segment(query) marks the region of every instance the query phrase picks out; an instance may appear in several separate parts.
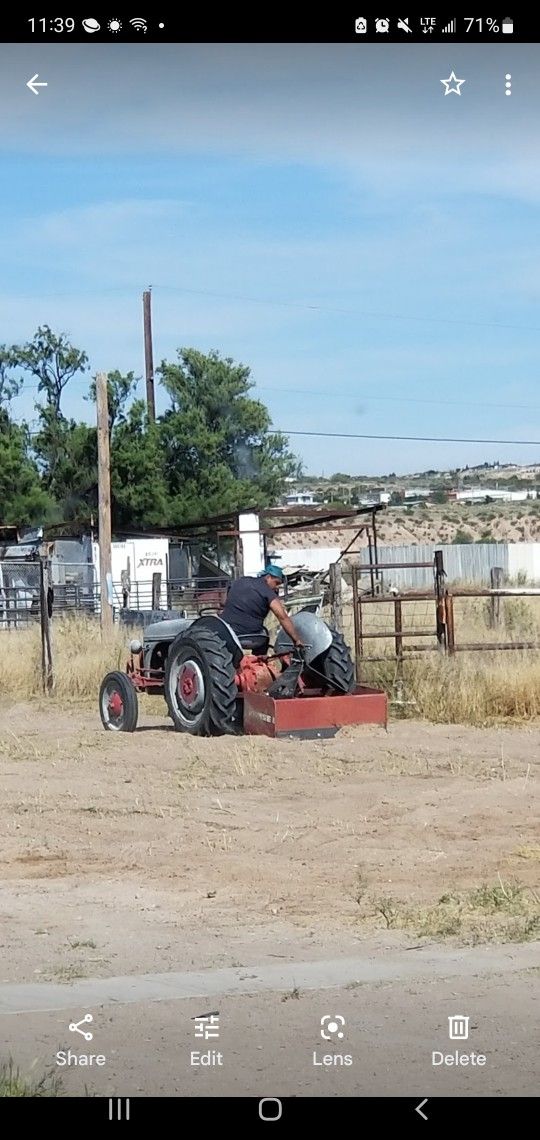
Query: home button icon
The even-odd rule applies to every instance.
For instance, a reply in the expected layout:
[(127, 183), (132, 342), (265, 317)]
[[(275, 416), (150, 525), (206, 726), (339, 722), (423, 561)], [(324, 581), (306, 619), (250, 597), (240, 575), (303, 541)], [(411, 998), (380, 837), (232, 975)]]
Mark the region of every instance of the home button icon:
[(282, 1118), (282, 1101), (276, 1098), (264, 1098), (259, 1101), (259, 1116), (261, 1120), (268, 1121), (276, 1121)]

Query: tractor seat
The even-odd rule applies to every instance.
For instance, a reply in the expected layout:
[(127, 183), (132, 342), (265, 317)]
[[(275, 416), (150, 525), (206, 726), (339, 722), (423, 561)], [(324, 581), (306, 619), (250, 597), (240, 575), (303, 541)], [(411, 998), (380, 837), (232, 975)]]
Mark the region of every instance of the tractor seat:
[(263, 630), (257, 633), (247, 634), (238, 634), (236, 635), (243, 649), (252, 651), (255, 655), (265, 655), (268, 651), (270, 637), (267, 631)]

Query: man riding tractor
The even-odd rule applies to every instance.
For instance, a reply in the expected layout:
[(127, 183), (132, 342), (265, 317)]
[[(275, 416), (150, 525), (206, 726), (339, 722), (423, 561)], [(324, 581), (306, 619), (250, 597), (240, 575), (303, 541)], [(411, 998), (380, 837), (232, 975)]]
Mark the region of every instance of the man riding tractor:
[[(125, 674), (115, 671), (106, 675), (100, 689), (100, 715), (105, 728), (116, 731), (134, 731), (138, 717), (137, 692), (163, 694), (176, 730), (202, 736), (243, 731), (245, 703), (256, 694), (265, 694), (276, 702), (302, 694), (309, 697), (352, 694), (355, 687), (354, 665), (342, 634), (330, 628), (322, 618), (307, 609), (296, 613), (293, 623), (276, 594), (284, 577), (280, 568), (270, 563), (258, 577), (242, 577), (231, 584), (222, 615), (205, 614), (195, 618), (180, 617), (154, 622), (145, 628), (144, 641), (133, 641)], [(274, 613), (282, 627), (278, 632), (273, 649), (269, 651), (269, 634), (263, 623), (269, 612)]]
[(229, 588), (224, 609), (221, 616), (239, 638), (242, 644), (247, 645), (254, 654), (263, 655), (267, 652), (269, 643), (269, 634), (263, 623), (271, 610), (283, 629), (295, 646), (303, 646), (303, 642), (285, 608), (277, 596), (284, 577), (282, 569), (274, 564), (268, 564), (262, 573), (255, 577), (245, 576), (234, 580)]

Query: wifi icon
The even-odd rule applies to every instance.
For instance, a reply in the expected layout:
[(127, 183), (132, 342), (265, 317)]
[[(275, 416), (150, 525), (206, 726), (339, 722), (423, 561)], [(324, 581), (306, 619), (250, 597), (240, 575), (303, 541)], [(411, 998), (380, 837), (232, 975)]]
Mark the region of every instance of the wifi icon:
[(129, 21), (131, 26), (137, 31), (147, 32), (147, 23), (146, 19), (134, 18)]

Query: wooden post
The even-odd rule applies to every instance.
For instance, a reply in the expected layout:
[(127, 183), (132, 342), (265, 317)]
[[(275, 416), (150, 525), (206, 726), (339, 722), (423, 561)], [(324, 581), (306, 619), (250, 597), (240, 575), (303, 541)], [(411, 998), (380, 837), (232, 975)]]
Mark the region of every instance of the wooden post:
[(402, 660), (403, 652), (403, 639), (402, 632), (403, 628), (402, 619), (402, 604), (401, 599), (395, 598), (394, 602), (395, 624), (395, 650), (396, 658), (400, 661)]
[(48, 613), (46, 605), (46, 599), (44, 575), (44, 562), (41, 558), (39, 570), (40, 576), (40, 621), (41, 643), (41, 665), (42, 687), (44, 694), (47, 690), (46, 679), (46, 638), (45, 631), (48, 618)]
[(41, 557), (39, 565), (40, 583), (40, 619), (41, 641), (41, 661), (42, 683), (43, 693), (49, 693), (53, 690), (54, 683), (52, 649), (50, 633), (49, 596), (49, 572), (45, 558)]
[(101, 627), (102, 635), (112, 633), (113, 625), (113, 612), (108, 587), (111, 580), (111, 507), (110, 484), (110, 455), (107, 373), (98, 373), (96, 379), (97, 433), (98, 467), (99, 533), (100, 596), (101, 606)]
[(378, 588), (378, 592), (381, 592), (380, 585), (380, 573), (378, 567), (379, 558), (378, 557), (378, 540), (376, 518), (376, 511), (372, 511), (373, 552), (372, 553), (376, 568), (375, 574)]
[(155, 421), (155, 402), (154, 379), (153, 351), (152, 334), (151, 299), (151, 291), (148, 290), (143, 293), (143, 314), (144, 336), (145, 368), (146, 386), (147, 408), (148, 417), (151, 423)]
[[(499, 596), (494, 596), (490, 598), (489, 617), (489, 622), (490, 628), (496, 628), (501, 626), (501, 600)], [(504, 572), (501, 567), (492, 567), (490, 573), (491, 589), (502, 589), (503, 584)]]
[(368, 553), (370, 572), (370, 578), (371, 592), (372, 596), (375, 596), (375, 580), (374, 575), (373, 552), (373, 547), (371, 533), (372, 532), (368, 531)]
[(354, 566), (352, 570), (352, 580), (353, 600), (354, 622), (355, 662), (355, 673), (356, 681), (359, 683), (361, 679), (360, 670), (360, 661), (363, 654), (362, 621), (362, 608), (361, 597), (359, 597), (358, 582), (359, 568)]
[(160, 610), (161, 590), (161, 572), (157, 572), (152, 574), (152, 610)]
[(332, 563), (329, 568), (330, 593), (331, 609), (331, 619), (332, 625), (338, 632), (343, 633), (342, 582), (341, 568), (338, 563)]
[(447, 634), (445, 620), (446, 616), (445, 599), (445, 575), (442, 550), (436, 550), (434, 557), (435, 605), (436, 603), (436, 634), (438, 643), (441, 650), (446, 650), (446, 640)]
[(446, 622), (447, 638), (446, 648), (449, 655), (452, 656), (455, 654), (455, 632), (454, 613), (453, 596), (448, 592), (446, 592), (445, 599)]

